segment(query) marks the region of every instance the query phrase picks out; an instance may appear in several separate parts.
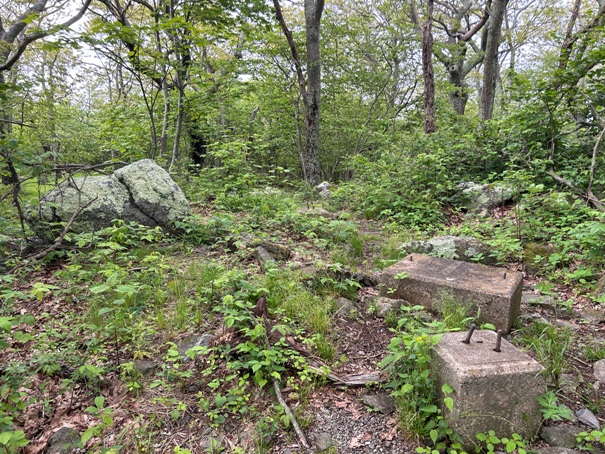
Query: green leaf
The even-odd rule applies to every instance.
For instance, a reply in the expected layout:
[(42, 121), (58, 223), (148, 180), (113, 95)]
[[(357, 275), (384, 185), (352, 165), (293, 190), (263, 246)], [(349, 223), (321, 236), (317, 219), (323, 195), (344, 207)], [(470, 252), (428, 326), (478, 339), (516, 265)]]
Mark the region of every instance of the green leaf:
[(413, 385), (409, 383), (406, 383), (401, 387), (400, 394), (404, 394), (410, 392), (414, 387)]
[(427, 405), (429, 406), (422, 407), (420, 410), (427, 413), (437, 413), (438, 411), (438, 407), (435, 405)]
[(454, 402), (452, 398), (451, 397), (447, 397), (445, 398), (444, 399), (444, 403), (448, 410), (452, 411), (453, 409)]
[(91, 293), (96, 294), (102, 293), (110, 289), (110, 287), (109, 286), (105, 284), (100, 284), (102, 285), (95, 286), (90, 288)]
[(12, 433), (14, 432), (10, 431), (12, 432), (4, 432), (0, 433), (0, 443), (4, 445), (7, 445), (12, 437)]
[(95, 406), (99, 409), (103, 408), (103, 407), (105, 400), (104, 396), (96, 396), (94, 400)]
[(444, 394), (448, 394), (453, 392), (455, 390), (448, 384), (446, 383), (442, 385), (441, 389)]

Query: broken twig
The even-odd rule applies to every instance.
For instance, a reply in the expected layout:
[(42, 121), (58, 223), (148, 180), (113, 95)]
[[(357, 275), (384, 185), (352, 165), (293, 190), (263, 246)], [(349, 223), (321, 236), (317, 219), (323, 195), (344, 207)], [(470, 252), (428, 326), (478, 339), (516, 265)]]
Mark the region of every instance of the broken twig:
[(295, 431), (298, 436), (300, 441), (304, 448), (309, 448), (309, 445), (307, 441), (303, 432), (298, 424), (296, 419), (287, 404), (283, 398), (280, 388), (279, 381), (275, 378), (272, 379), (277, 398), (280, 404), (291, 421)]

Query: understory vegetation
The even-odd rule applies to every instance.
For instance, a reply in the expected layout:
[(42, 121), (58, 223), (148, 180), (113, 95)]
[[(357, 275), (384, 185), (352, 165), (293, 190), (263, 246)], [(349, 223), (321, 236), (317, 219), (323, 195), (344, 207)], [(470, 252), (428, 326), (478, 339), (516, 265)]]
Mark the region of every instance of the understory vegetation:
[[(248, 188), (247, 176), (230, 187), (200, 174), (182, 185), (196, 204), (193, 215), (178, 224), (178, 235), (118, 221), (111, 227), (95, 233), (67, 234), (63, 245), (36, 262), (11, 255), (1, 279), (3, 363), (1, 389), (2, 446), (9, 452), (48, 436), (59, 421), (86, 414), (80, 442), (91, 452), (196, 452), (202, 437), (209, 439), (203, 452), (269, 452), (271, 444), (295, 435), (291, 430), (292, 421), (272, 395), (274, 381), (287, 390), (295, 418), (304, 430), (312, 425), (315, 395), (328, 385), (326, 375), (352, 362), (344, 351), (343, 327), (373, 317), (374, 307), (362, 305), (345, 315), (339, 312), (338, 298), (359, 299), (361, 286), (346, 270), (368, 273), (387, 267), (404, 256), (403, 241), (441, 234), (474, 235), (490, 244), (499, 263), (514, 267), (521, 266), (526, 243), (546, 240), (558, 250), (549, 257), (532, 257), (542, 294), (554, 297), (556, 308), (563, 315), (582, 305), (602, 304), (592, 291), (602, 265), (601, 215), (563, 193), (535, 185), (519, 195), (515, 206), (503, 206), (499, 216), (462, 218), (430, 201), (423, 209), (443, 218), (443, 223), (417, 224), (411, 229), (399, 219), (377, 213), (383, 222), (375, 221), (351, 200), (353, 183), (341, 183), (324, 202), (312, 192), (287, 187), (275, 188), (259, 177)], [(477, 315), (469, 307), (445, 294), (439, 307), (442, 315), (434, 319), (420, 307), (402, 307), (384, 318), (394, 336), (380, 365), (390, 373), (387, 388), (398, 401), (401, 430), (409, 436), (431, 439), (437, 449), (461, 450), (461, 445), (441, 414), (430, 370), (431, 348), (445, 331), (467, 329)], [(605, 357), (603, 337), (586, 338), (538, 319), (513, 331), (514, 342), (536, 355), (555, 391), (562, 373), (569, 370), (571, 356), (587, 363)], [(261, 273), (243, 236), (249, 233), (290, 247), (294, 257)], [(599, 415), (605, 398), (587, 382), (573, 395)], [(202, 436), (178, 436), (191, 423), (209, 428)], [(207, 333), (213, 340), (198, 345), (183, 343), (189, 337)], [(260, 297), (266, 297), (266, 316), (254, 312)], [(241, 436), (228, 438), (221, 432), (230, 427), (240, 427)], [(376, 183), (357, 181), (367, 185), (369, 196)], [(312, 262), (313, 273), (304, 269)]]
[[(501, 273), (524, 273), (521, 313), (506, 338), (544, 366), (545, 394), (539, 397), (544, 427), (572, 418), (578, 410), (590, 411), (602, 424), (605, 417), (605, 386), (596, 379), (594, 364), (605, 359), (605, 65), (605, 0), (392, 0), (214, 1), (20, 0), (0, 4), (0, 453), (42, 454), (59, 433), (80, 453), (250, 453), (336, 451), (446, 453), (530, 452), (540, 435), (478, 433), (470, 447), (446, 420), (457, 400), (452, 385), (437, 386), (431, 368), (434, 348), (445, 333), (477, 328), (496, 331), (495, 324), (481, 323), (481, 310), (445, 291), (430, 311), (389, 298), (395, 289), (383, 288), (376, 276), (413, 252), (418, 242), (453, 237), (473, 242), (467, 256), (448, 246), (453, 258), (502, 267)], [(151, 211), (182, 188), (184, 215), (163, 225), (144, 209), (131, 221), (107, 214), (120, 204), (109, 202), (97, 209), (103, 228), (80, 228), (78, 216), (109, 187), (118, 187), (117, 171), (142, 161), (161, 170), (170, 188), (149, 202)], [(577, 431), (575, 448), (590, 451), (603, 446), (603, 429)], [(322, 444), (318, 423), (327, 414), (349, 439)], [(382, 412), (363, 400), (365, 390), (389, 394), (397, 405)], [(100, 176), (107, 179), (83, 202), (85, 182)], [(137, 196), (120, 180), (124, 207)], [(432, 244), (428, 253), (446, 256)], [(51, 199), (50, 193), (76, 196)]]

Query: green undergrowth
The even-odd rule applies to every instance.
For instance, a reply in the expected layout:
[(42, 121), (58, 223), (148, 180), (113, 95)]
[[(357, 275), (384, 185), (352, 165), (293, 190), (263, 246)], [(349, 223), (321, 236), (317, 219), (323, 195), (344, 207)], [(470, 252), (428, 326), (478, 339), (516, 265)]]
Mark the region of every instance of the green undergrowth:
[[(222, 214), (204, 224), (193, 219), (184, 221), (187, 230), (179, 240), (156, 229), (116, 222), (113, 227), (93, 234), (67, 235), (65, 245), (46, 259), (54, 264), (50, 275), (39, 264), (23, 266), (16, 274), (1, 277), (0, 347), (9, 359), (2, 369), (0, 417), (0, 442), (12, 449), (27, 443), (26, 435), (15, 425), (21, 414), (37, 402), (31, 377), (38, 373), (50, 384), (61, 378), (60, 392), (79, 392), (96, 422), (82, 437), (81, 444), (92, 450), (101, 449), (103, 437), (115, 430), (112, 409), (105, 404), (107, 392), (119, 382), (133, 395), (155, 395), (151, 402), (153, 414), (132, 414), (136, 420), (152, 419), (144, 427), (149, 434), (121, 432), (116, 443), (124, 449), (151, 449), (152, 440), (178, 423), (187, 413), (198, 413), (216, 427), (238, 419), (251, 422), (256, 428), (254, 449), (263, 452), (265, 442), (278, 431), (291, 429), (291, 421), (270, 395), (274, 379), (303, 405), (320, 377), (310, 372), (305, 359), (287, 342), (294, 342), (330, 363), (336, 352), (331, 327), (337, 295), (356, 292), (359, 284), (332, 276), (329, 269), (307, 279), (298, 272), (282, 268), (271, 269), (261, 276), (233, 263), (242, 259), (244, 252), (220, 255), (227, 242), (216, 242), (216, 238), (237, 234)], [(214, 346), (193, 348), (186, 361), (176, 346), (185, 333), (212, 332), (219, 339)], [(214, 258), (200, 260), (191, 254), (196, 246), (213, 241)], [(143, 376), (134, 365), (139, 359), (158, 362), (151, 379)], [(253, 315), (255, 303), (266, 294), (269, 320)], [(202, 384), (193, 402), (179, 394), (193, 381)], [(27, 316), (17, 314), (31, 304), (40, 308)], [(348, 233), (327, 228), (326, 235), (345, 237)], [(30, 276), (30, 285), (16, 286), (26, 276)], [(300, 424), (305, 424), (301, 406), (297, 411)], [(60, 317), (51, 312), (55, 306), (62, 307)], [(48, 404), (56, 397), (49, 387)]]

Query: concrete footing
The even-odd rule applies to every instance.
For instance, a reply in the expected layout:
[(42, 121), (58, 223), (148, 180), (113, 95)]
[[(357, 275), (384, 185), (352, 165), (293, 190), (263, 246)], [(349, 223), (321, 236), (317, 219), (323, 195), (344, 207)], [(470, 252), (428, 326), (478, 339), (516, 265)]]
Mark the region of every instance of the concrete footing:
[(451, 427), (462, 435), (466, 449), (470, 449), (477, 441), (475, 434), (494, 430), (498, 437), (510, 437), (514, 432), (526, 438), (532, 438), (540, 430), (541, 418), (540, 407), (535, 398), (546, 391), (546, 386), (541, 373), (543, 369), (539, 363), (504, 339), (501, 340), (500, 352), (493, 351), (496, 345), (496, 333), (484, 330), (474, 332), (469, 344), (461, 342), (468, 336), (466, 332), (447, 333), (443, 335), (433, 354), (432, 371), (436, 379), (438, 391), (445, 382), (455, 390), (449, 396), (455, 401), (452, 412), (442, 406), (443, 412)]

